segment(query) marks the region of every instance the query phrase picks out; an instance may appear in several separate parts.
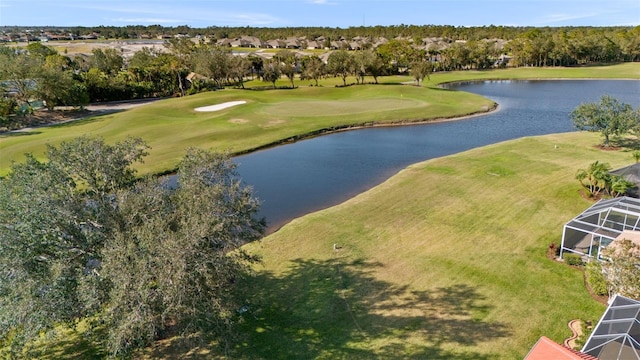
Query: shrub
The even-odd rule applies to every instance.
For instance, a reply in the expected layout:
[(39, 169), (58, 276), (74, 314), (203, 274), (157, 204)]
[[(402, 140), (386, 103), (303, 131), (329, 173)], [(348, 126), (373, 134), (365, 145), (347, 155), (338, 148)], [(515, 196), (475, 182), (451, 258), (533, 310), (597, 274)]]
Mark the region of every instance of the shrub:
[(583, 265), (583, 262), (581, 256), (576, 254), (567, 253), (563, 255), (563, 257), (564, 261), (569, 265), (575, 266), (579, 265)]
[(585, 274), (587, 282), (594, 293), (598, 295), (608, 295), (608, 286), (604, 276), (600, 262), (593, 260), (588, 262), (585, 268)]

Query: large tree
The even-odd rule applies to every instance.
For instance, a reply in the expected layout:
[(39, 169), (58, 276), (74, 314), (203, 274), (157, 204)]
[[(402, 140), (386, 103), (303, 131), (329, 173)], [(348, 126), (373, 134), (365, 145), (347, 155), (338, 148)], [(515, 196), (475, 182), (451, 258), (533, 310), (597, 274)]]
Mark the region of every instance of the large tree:
[(272, 82), (274, 90), (276, 87), (276, 82), (280, 77), (282, 73), (282, 68), (281, 64), (278, 60), (274, 59), (265, 60), (263, 64), (262, 73), (261, 77), (264, 82)]
[(610, 136), (618, 136), (626, 133), (639, 123), (640, 117), (639, 112), (634, 110), (631, 105), (619, 102), (618, 100), (608, 95), (603, 95), (598, 103), (588, 103), (582, 104), (575, 108), (570, 114), (571, 119), (577, 129), (600, 133), (604, 138), (604, 146), (610, 146)]
[(353, 61), (354, 65), (353, 67), (356, 78), (356, 82), (364, 84), (366, 74), (369, 74), (371, 67), (377, 57), (376, 53), (370, 50), (362, 50), (356, 52), (353, 56)]
[(245, 79), (251, 72), (252, 63), (246, 57), (238, 56), (230, 56), (229, 61), (229, 78), (239, 85), (244, 89), (244, 83)]
[(35, 96), (44, 101), (46, 107), (51, 110), (56, 106), (63, 105), (81, 107), (89, 103), (89, 94), (85, 85), (80, 81), (71, 68), (70, 60), (67, 57), (55, 54), (47, 56), (39, 74), (37, 80)]
[(229, 337), (234, 311), (239, 307), (234, 298), (236, 280), (245, 273), (246, 265), (255, 260), (239, 249), (241, 244), (261, 237), (265, 222), (254, 219), (259, 204), (250, 190), (242, 185), (234, 170), (234, 164), (225, 156), (194, 149), (189, 151), (180, 165), (178, 185), (171, 187), (160, 179), (136, 179), (132, 165), (144, 157), (147, 146), (139, 139), (129, 139), (114, 145), (106, 144), (103, 140), (84, 137), (48, 149), (46, 163), (29, 155), (24, 163), (13, 165), (11, 173), (0, 181), (0, 269), (0, 342), (17, 352), (21, 344), (61, 323), (71, 324), (82, 318), (96, 320), (105, 325), (108, 349), (114, 356), (148, 344), (168, 328), (186, 335), (204, 331), (220, 334), (221, 344)]
[(114, 75), (122, 69), (124, 62), (124, 60), (120, 53), (114, 48), (107, 48), (103, 50), (99, 48), (92, 49), (92, 55), (90, 58), (90, 62), (92, 66), (109, 75)]
[(323, 61), (316, 55), (302, 57), (301, 63), (301, 80), (305, 80), (310, 79), (315, 81), (315, 85), (318, 86), (318, 82), (320, 78), (324, 76), (326, 71), (325, 69), (326, 67)]
[(341, 77), (343, 81), (343, 85), (346, 86), (346, 78), (350, 75), (354, 73), (355, 63), (354, 59), (352, 54), (345, 50), (338, 50), (331, 53), (328, 58), (327, 63), (327, 71), (335, 76)]
[(296, 72), (297, 64), (297, 57), (295, 53), (289, 50), (284, 49), (278, 51), (273, 57), (280, 62), (281, 68), (282, 73), (290, 80), (292, 88), (296, 88), (294, 82)]
[(42, 67), (44, 63), (44, 59), (37, 56), (31, 56), (23, 52), (4, 52), (0, 54), (0, 80), (3, 80), (15, 92), (14, 96), (19, 105), (24, 103), (29, 104), (33, 100), (36, 84), (35, 79), (40, 75)]
[(416, 81), (417, 86), (420, 86), (425, 77), (430, 78), (430, 74), (432, 71), (433, 66), (431, 62), (423, 59), (424, 60), (419, 60), (415, 61), (410, 64), (410, 69), (409, 71), (411, 75)]

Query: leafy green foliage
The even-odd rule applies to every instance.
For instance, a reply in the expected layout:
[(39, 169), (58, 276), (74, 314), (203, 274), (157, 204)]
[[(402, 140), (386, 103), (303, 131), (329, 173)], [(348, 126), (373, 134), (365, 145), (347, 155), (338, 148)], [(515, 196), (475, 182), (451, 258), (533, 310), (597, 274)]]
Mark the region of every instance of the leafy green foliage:
[(429, 78), (429, 75), (432, 71), (433, 66), (431, 62), (422, 60), (423, 61), (415, 61), (411, 63), (410, 68), (410, 73), (412, 77), (416, 80), (416, 83), (419, 87), (421, 82), (425, 77)]
[(170, 328), (186, 335), (207, 329), (229, 340), (236, 302), (234, 281), (245, 273), (246, 265), (257, 260), (237, 248), (244, 243), (259, 238), (264, 230), (264, 222), (253, 219), (259, 205), (249, 189), (242, 186), (228, 157), (192, 149), (180, 164), (179, 183), (174, 190), (158, 178), (137, 180), (131, 165), (142, 160), (147, 148), (141, 139), (129, 139), (111, 146), (99, 139), (84, 137), (48, 149), (48, 162), (41, 162), (29, 155), (25, 163), (13, 165), (11, 174), (0, 181), (0, 299), (0, 335), (13, 351), (19, 351), (23, 343), (59, 323), (70, 323), (89, 316), (106, 325), (108, 349), (114, 355), (126, 353), (134, 348), (148, 344)]
[(296, 54), (292, 51), (283, 49), (279, 51), (274, 55), (274, 59), (280, 62), (281, 66), (281, 70), (284, 75), (290, 80), (292, 88), (294, 88), (294, 80), (296, 72), (297, 58)]
[(588, 192), (589, 196), (597, 196), (604, 192), (604, 194), (615, 197), (623, 195), (635, 185), (621, 176), (612, 174), (610, 173), (611, 167), (608, 163), (603, 163), (596, 161), (591, 163), (587, 169), (579, 169), (576, 174), (576, 178)]
[(592, 260), (587, 263), (585, 267), (585, 274), (587, 282), (592, 291), (596, 294), (601, 296), (608, 295), (608, 288), (606, 280), (603, 273), (601, 263), (598, 261)]
[(604, 271), (606, 280), (612, 293), (616, 293), (628, 297), (636, 299), (640, 298), (640, 271), (637, 270), (640, 265), (640, 246), (631, 241), (626, 239), (621, 240), (617, 240), (611, 244), (603, 251), (603, 255), (608, 258), (608, 261), (603, 262), (602, 267)]
[(569, 265), (576, 266), (584, 265), (581, 256), (576, 254), (568, 253), (563, 254), (563, 256), (564, 261)]
[(569, 114), (574, 124), (577, 129), (600, 133), (604, 138), (604, 146), (610, 146), (610, 136), (618, 136), (626, 133), (640, 122), (640, 113), (633, 110), (631, 105), (619, 102), (618, 100), (607, 95), (603, 95), (598, 103), (593, 103), (581, 104)]
[(346, 78), (353, 73), (354, 73), (355, 61), (352, 54), (345, 50), (338, 50), (331, 53), (328, 58), (327, 63), (327, 72), (333, 75), (341, 77), (343, 81), (343, 85), (346, 86)]
[(300, 76), (301, 80), (305, 80), (310, 79), (315, 81), (315, 85), (318, 86), (318, 82), (321, 77), (325, 75), (326, 70), (324, 62), (317, 56), (313, 55), (314, 56), (306, 56), (301, 59), (301, 66), (302, 70)]
[(282, 68), (280, 62), (274, 59), (270, 59), (265, 61), (263, 65), (262, 74), (262, 80), (265, 82), (272, 82), (274, 90), (276, 87), (276, 82), (280, 77), (282, 73)]

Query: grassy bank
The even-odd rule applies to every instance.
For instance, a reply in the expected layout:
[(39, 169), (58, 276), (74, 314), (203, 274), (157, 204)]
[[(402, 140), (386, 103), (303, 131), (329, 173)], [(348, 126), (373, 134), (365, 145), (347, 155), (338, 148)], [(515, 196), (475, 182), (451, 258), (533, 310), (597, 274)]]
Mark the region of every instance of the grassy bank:
[(566, 325), (573, 318), (597, 320), (605, 307), (592, 299), (585, 289), (581, 272), (546, 258), (546, 249), (552, 243), (560, 244), (563, 224), (591, 204), (580, 196), (575, 171), (596, 160), (608, 162), (615, 167), (631, 164), (633, 160), (629, 151), (600, 151), (594, 147), (600, 140), (596, 134), (570, 133), (515, 140), (413, 165), (382, 184), (338, 206), (300, 218), (260, 242), (247, 245), (248, 251), (263, 256), (264, 264), (256, 269), (259, 275), (248, 285), (256, 295), (250, 300), (252, 311), (244, 327), (248, 339), (235, 355), (242, 358), (394, 358), (509, 359), (522, 358), (540, 336), (545, 335), (559, 342), (572, 335)]
[[(140, 169), (142, 173), (156, 173), (173, 169), (187, 148), (192, 146), (238, 153), (315, 133), (342, 127), (448, 118), (485, 111), (493, 106), (492, 102), (476, 95), (439, 89), (436, 84), (454, 81), (482, 79), (551, 78), (640, 78), (640, 64), (623, 64), (613, 66), (576, 68), (554, 68), (542, 69), (526, 68), (489, 71), (471, 71), (434, 74), (426, 86), (421, 88), (399, 84), (412, 81), (409, 77), (396, 76), (379, 79), (384, 85), (351, 86), (344, 88), (333, 87), (343, 81), (337, 78), (322, 80), (322, 87), (308, 87), (308, 82), (295, 82), (298, 88), (260, 91), (230, 89), (161, 101), (123, 112), (25, 132), (0, 135), (0, 175), (6, 174), (11, 161), (23, 161), (25, 152), (41, 156), (47, 143), (55, 144), (85, 134), (105, 137), (109, 141), (121, 140), (127, 136), (143, 137), (152, 147), (150, 155)], [(247, 104), (212, 113), (197, 113), (193, 108), (243, 99)], [(265, 83), (253, 80), (247, 86), (264, 87)], [(288, 81), (282, 79), (278, 86), (288, 86)]]

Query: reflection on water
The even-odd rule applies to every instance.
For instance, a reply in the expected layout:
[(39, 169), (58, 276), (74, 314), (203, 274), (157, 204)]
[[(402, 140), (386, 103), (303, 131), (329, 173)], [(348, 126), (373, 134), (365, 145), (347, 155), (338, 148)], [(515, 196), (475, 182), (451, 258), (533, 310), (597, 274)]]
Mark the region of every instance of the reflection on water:
[(640, 81), (581, 80), (564, 81), (487, 81), (448, 85), (448, 88), (476, 93), (487, 97), (500, 104), (500, 110), (485, 116), (451, 122), (383, 128), (370, 128), (327, 135), (234, 158), (239, 165), (238, 170), (245, 182), (253, 186), (257, 195), (263, 202), (261, 215), (266, 217), (271, 231), (275, 230), (293, 218), (337, 204), (380, 183), (408, 165), (429, 159), (448, 155), (473, 148), (521, 137), (574, 131), (568, 113), (581, 103), (598, 101), (604, 93), (636, 107), (640, 105)]

